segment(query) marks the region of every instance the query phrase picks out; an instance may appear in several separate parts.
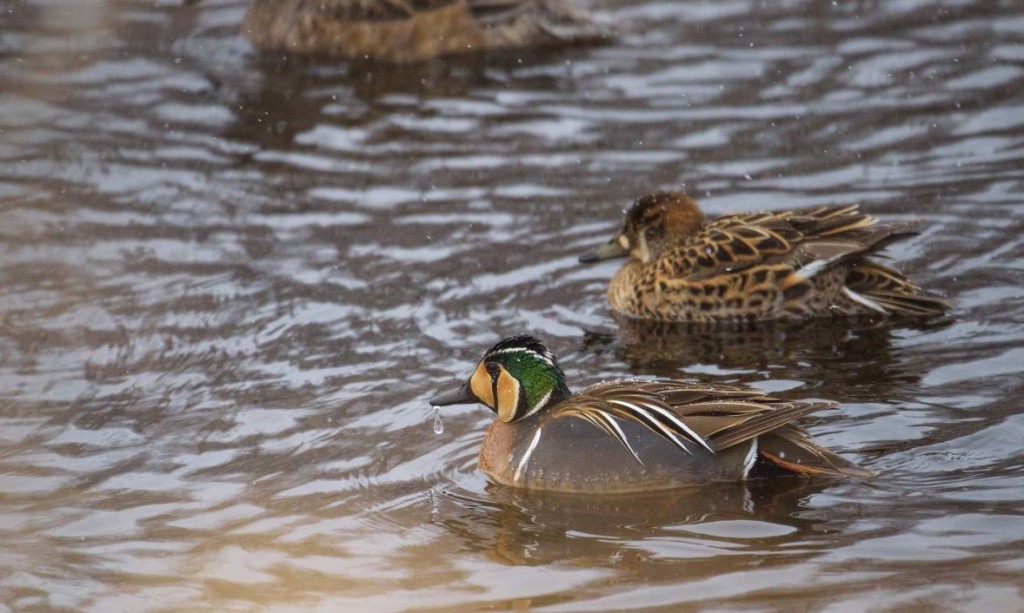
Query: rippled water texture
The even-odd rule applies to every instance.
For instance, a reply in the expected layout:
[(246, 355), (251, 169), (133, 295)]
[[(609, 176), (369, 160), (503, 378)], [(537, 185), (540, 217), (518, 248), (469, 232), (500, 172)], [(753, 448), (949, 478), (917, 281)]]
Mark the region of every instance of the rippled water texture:
[[(611, 47), (451, 60), (401, 68), (290, 63), (254, 54), (238, 31), (244, 4), (212, 0), (184, 9), (171, 2), (12, 0), (0, 11), (0, 611), (353, 611), (602, 610), (1019, 611), (1024, 607), (1024, 247), (1024, 4), (1012, 1), (711, 2), (610, 0), (598, 5), (628, 32)], [(467, 375), (479, 353), (504, 334), (528, 330), (547, 338), (576, 386), (627, 374), (746, 384), (793, 397), (828, 397), (844, 404), (807, 422), (816, 439), (880, 474), (864, 482), (717, 487), (631, 499), (528, 496), (489, 484), (476, 469), (476, 451), (491, 414), (479, 406), (446, 409), (444, 433), (434, 435), (428, 397)], [(602, 297), (615, 264), (581, 267), (574, 257), (611, 235), (626, 204), (641, 192), (685, 184), (712, 213), (854, 201), (883, 216), (923, 218), (924, 233), (889, 250), (920, 283), (957, 300), (950, 321), (907, 327), (832, 324), (719, 333), (633, 325), (612, 319)]]

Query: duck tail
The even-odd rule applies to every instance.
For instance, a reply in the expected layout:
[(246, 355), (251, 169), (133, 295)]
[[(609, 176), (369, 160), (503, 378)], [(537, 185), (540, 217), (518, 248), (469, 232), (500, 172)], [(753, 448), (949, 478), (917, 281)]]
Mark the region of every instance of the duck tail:
[(921, 317), (932, 317), (944, 315), (952, 307), (952, 303), (947, 299), (928, 293), (899, 272), (871, 261), (861, 260), (852, 264), (848, 270), (843, 291), (847, 298), (870, 310), (881, 313)]
[(874, 476), (874, 472), (863, 468), (818, 445), (811, 442), (804, 431), (794, 426), (787, 426), (758, 439), (759, 445), (759, 468), (762, 473), (779, 473), (811, 477), (849, 477), (864, 478)]

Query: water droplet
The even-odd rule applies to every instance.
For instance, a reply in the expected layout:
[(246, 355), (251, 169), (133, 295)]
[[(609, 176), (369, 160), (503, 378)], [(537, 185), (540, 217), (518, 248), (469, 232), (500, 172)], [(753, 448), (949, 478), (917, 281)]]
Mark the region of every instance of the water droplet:
[(434, 406), (433, 430), (435, 434), (442, 434), (444, 431), (444, 425), (440, 415), (440, 406)]

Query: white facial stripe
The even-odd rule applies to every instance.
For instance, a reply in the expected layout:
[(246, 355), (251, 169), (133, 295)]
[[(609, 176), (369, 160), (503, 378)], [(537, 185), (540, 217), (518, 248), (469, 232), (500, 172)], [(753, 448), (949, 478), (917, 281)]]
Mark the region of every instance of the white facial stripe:
[(540, 439), (542, 432), (542, 428), (538, 428), (533, 438), (526, 451), (518, 463), (517, 468), (514, 474), (513, 479), (514, 483), (520, 481), (521, 474), (528, 461), (535, 449)]
[(552, 389), (534, 405), (527, 410), (527, 411), (520, 419), (532, 415), (538, 411), (547, 404), (554, 390)]
[(492, 352), (488, 355), (493, 356), (518, 353), (528, 353), (536, 356), (550, 366), (554, 366), (554, 360), (553, 355), (549, 352), (539, 353), (530, 349), (522, 347), (509, 347)]
[(495, 351), (491, 352), (490, 355), (499, 355), (511, 353), (536, 353), (524, 347), (508, 347)]

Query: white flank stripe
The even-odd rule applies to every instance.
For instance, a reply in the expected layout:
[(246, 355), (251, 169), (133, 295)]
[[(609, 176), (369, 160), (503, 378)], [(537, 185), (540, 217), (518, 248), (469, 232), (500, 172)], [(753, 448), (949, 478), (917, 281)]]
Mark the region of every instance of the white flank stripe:
[(857, 293), (847, 287), (843, 287), (842, 293), (855, 302), (880, 313), (885, 314), (887, 311), (881, 306), (860, 294)]
[(747, 479), (750, 472), (756, 463), (759, 444), (757, 438), (752, 439), (750, 448), (747, 453), (744, 460), (744, 468), (742, 476), (743, 480)]
[(542, 429), (538, 428), (532, 440), (523, 456), (520, 460), (513, 477), (513, 482), (518, 482), (522, 471), (535, 449), (540, 439), (542, 433)]

